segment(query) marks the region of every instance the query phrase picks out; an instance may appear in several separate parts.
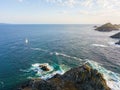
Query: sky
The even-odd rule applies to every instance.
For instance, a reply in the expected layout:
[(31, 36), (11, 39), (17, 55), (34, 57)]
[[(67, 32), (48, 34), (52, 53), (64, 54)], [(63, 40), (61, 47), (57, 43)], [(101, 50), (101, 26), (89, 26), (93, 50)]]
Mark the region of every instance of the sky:
[(119, 24), (120, 24), (120, 0), (0, 0), (0, 23), (5, 23), (24, 24), (100, 24), (108, 22)]

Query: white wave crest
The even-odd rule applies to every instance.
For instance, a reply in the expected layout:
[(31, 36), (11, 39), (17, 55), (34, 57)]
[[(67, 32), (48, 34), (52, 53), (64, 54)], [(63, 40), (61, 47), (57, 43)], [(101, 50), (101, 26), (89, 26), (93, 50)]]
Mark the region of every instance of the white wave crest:
[(108, 46), (100, 44), (92, 44), (92, 46), (98, 47), (102, 47), (105, 48), (103, 47), (108, 47)]
[(71, 56), (66, 54), (55, 52), (55, 55), (60, 56), (61, 56), (73, 59), (81, 61), (83, 60), (77, 57)]
[(120, 90), (120, 75), (117, 73), (111, 72), (113, 71), (108, 70), (103, 67), (98, 63), (94, 61), (89, 60), (88, 59), (86, 63), (89, 63), (92, 67), (92, 68), (96, 69), (101, 73), (103, 74), (105, 79), (106, 79), (107, 83), (108, 86), (113, 90)]
[(44, 49), (38, 48), (30, 48), (33, 50), (46, 52), (50, 52), (49, 51)]

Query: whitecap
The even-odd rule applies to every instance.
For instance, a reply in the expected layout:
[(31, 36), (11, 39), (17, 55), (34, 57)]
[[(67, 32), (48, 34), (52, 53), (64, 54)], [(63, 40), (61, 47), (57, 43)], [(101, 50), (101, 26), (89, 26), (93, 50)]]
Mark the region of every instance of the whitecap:
[(50, 52), (49, 51), (44, 49), (38, 48), (30, 48), (33, 50), (46, 52)]
[(92, 46), (99, 47), (108, 47), (108, 46), (101, 44), (92, 44)]
[(73, 59), (81, 61), (83, 60), (77, 57), (73, 56), (71, 56), (66, 54), (55, 52), (56, 57), (57, 56), (61, 56)]

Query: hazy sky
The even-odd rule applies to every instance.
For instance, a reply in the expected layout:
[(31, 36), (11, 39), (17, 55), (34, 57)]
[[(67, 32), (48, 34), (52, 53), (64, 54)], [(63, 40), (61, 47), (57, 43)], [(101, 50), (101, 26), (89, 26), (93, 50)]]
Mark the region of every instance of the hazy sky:
[(59, 24), (63, 23), (74, 24), (87, 24), (102, 23), (109, 22), (116, 23), (120, 23), (120, 0), (0, 0), (0, 23), (34, 23), (54, 24), (52, 23)]

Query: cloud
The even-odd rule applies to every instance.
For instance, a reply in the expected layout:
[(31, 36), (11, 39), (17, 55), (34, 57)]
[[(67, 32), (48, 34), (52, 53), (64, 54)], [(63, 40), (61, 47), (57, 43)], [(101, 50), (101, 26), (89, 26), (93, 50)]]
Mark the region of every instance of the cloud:
[[(65, 11), (65, 10), (62, 12), (60, 13), (68, 14), (68, 12), (71, 13), (73, 12), (74, 14), (76, 10), (77, 14), (82, 15), (87, 15), (104, 17), (109, 16), (109, 17), (114, 16), (120, 16), (120, 11), (119, 13), (120, 9), (120, 0), (47, 0), (48, 3), (52, 3), (58, 5), (70, 7), (74, 8), (74, 11), (70, 10), (69, 11)], [(77, 6), (77, 11), (76, 9)]]
[(97, 6), (95, 7), (104, 8), (110, 8), (119, 7), (120, 9), (120, 0), (45, 0), (48, 2), (61, 5), (73, 7), (76, 6), (90, 7), (92, 7), (90, 8)]
[(54, 3), (60, 5), (73, 7), (77, 2), (77, 0), (45, 0), (50, 3)]
[(23, 2), (23, 0), (18, 0), (19, 2)]

